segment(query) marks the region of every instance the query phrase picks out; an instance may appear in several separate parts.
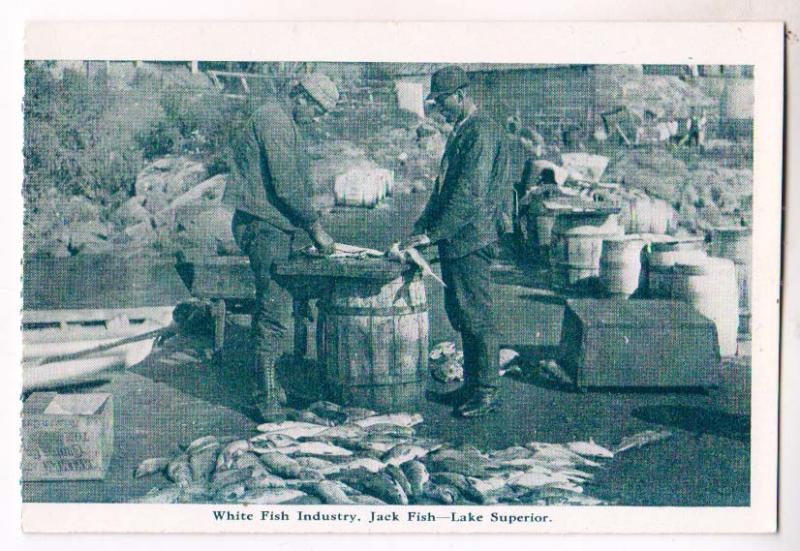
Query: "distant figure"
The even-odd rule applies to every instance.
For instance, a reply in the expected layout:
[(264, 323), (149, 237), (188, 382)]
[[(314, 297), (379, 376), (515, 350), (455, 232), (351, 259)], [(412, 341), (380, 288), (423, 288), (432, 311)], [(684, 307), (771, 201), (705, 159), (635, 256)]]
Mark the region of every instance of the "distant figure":
[(536, 185), (539, 175), (539, 170), (535, 162), (543, 158), (545, 143), (543, 138), (536, 130), (526, 127), (520, 131), (519, 139), (526, 156), (523, 169), (520, 180), (514, 184), (514, 211), (515, 215), (519, 215), (520, 202), (530, 188)]
[(256, 394), (256, 405), (264, 422), (282, 419), (281, 398), (286, 396), (276, 378), (276, 362), (280, 354), (280, 343), (287, 330), (281, 317), (277, 285), (270, 272), (274, 262), (288, 257), (290, 237), (298, 228), (306, 231), (321, 254), (332, 254), (335, 242), (322, 227), (318, 214), (312, 207), (313, 188), (306, 145), (299, 126), (310, 126), (337, 103), (338, 92), (334, 83), (323, 74), (310, 74), (291, 90), (287, 103), (272, 98), (254, 109), (251, 115), (239, 129), (232, 148), (231, 177), (224, 194), (224, 202), (235, 209), (232, 227), (237, 244), (248, 257), (255, 277), (256, 307), (252, 323), (256, 354), (256, 365), (262, 378), (260, 391)]
[(458, 415), (465, 417), (483, 416), (494, 410), (498, 402), (498, 344), (491, 290), (491, 264), (496, 255), (500, 224), (510, 185), (508, 180), (509, 162), (505, 129), (486, 114), (480, 112), (468, 93), (469, 80), (464, 70), (456, 66), (448, 66), (434, 73), (431, 80), (431, 92), (428, 98), (454, 127), (447, 143), (434, 190), (423, 212), (414, 225), (415, 234), (400, 244), (401, 247), (437, 244), (445, 285), (445, 309), (452, 325), (461, 335), (464, 357), (464, 383), (460, 389), (439, 397), (452, 402)]

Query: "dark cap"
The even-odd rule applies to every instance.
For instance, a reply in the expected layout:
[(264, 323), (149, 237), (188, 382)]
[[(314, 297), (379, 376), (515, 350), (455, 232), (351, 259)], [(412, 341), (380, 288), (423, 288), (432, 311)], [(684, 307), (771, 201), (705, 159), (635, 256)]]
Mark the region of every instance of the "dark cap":
[(449, 95), (469, 85), (469, 79), (464, 69), (456, 65), (451, 65), (438, 70), (431, 76), (431, 90), (426, 100), (435, 100), (438, 96)]

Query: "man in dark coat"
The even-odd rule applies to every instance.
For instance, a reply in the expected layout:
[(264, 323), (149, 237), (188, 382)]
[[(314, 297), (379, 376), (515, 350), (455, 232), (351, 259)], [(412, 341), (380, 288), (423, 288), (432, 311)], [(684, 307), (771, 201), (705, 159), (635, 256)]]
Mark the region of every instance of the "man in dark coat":
[(253, 316), (252, 330), (255, 341), (256, 364), (261, 377), (261, 388), (256, 397), (256, 405), (264, 421), (282, 419), (281, 400), (286, 397), (276, 379), (275, 365), (280, 353), (280, 343), (286, 333), (285, 301), (271, 272), (274, 261), (288, 257), (291, 237), (298, 228), (306, 232), (322, 254), (333, 253), (334, 242), (321, 225), (318, 214), (312, 207), (313, 186), (305, 143), (299, 126), (311, 124), (335, 105), (338, 95), (335, 84), (322, 74), (312, 74), (305, 77), (290, 95), (291, 105), (272, 98), (254, 108), (239, 128), (232, 145), (231, 176), (224, 195), (224, 203), (234, 208), (233, 233), (238, 245), (249, 258), (256, 285), (256, 309)]
[(512, 190), (508, 179), (509, 163), (504, 128), (479, 110), (468, 94), (469, 79), (462, 68), (450, 66), (437, 71), (432, 77), (430, 99), (454, 127), (446, 146), (435, 187), (427, 205), (414, 227), (415, 234), (402, 244), (423, 246), (432, 243), (438, 244), (445, 290), (445, 308), (451, 323), (461, 336), (464, 355), (464, 386), (451, 396), (457, 404), (456, 413), (466, 417), (486, 415), (496, 408), (498, 380), (498, 346), (491, 292), (491, 264), (496, 255), (503, 214)]

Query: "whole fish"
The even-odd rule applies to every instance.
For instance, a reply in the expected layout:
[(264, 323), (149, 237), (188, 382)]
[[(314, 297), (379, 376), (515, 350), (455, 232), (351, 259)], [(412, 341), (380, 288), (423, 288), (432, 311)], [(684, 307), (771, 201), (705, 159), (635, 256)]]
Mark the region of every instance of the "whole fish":
[(191, 466), (189, 465), (188, 454), (184, 453), (175, 458), (167, 465), (166, 472), (169, 479), (180, 486), (187, 486), (191, 484), (192, 478)]
[(335, 464), (334, 466), (321, 470), (322, 473), (326, 475), (346, 472), (349, 471), (355, 471), (363, 469), (372, 473), (377, 473), (381, 471), (385, 468), (385, 464), (379, 460), (369, 457), (360, 457), (341, 464)]
[(350, 497), (352, 503), (362, 505), (388, 505), (385, 501), (371, 495), (363, 494), (357, 494)]
[(632, 449), (638, 448), (643, 446), (649, 444), (663, 440), (673, 436), (672, 432), (664, 430), (664, 431), (647, 430), (628, 437), (623, 438), (620, 443), (614, 451), (617, 454)]
[(367, 434), (363, 428), (354, 424), (344, 424), (331, 427), (317, 434), (314, 438), (320, 440), (331, 439), (335, 438), (349, 440), (359, 440), (365, 438)]
[(192, 441), (187, 448), (186, 452), (190, 454), (199, 449), (211, 444), (217, 444), (219, 443), (216, 437), (212, 435), (200, 437)]
[[(312, 437), (329, 428), (327, 425), (323, 425), (301, 421), (284, 421), (276, 423), (266, 423), (258, 425), (257, 429), (260, 433), (267, 434), (276, 433), (291, 437), (296, 439), (304, 437)], [(250, 440), (254, 440), (260, 436), (258, 436)]]
[(298, 479), (305, 481), (318, 481), (324, 479), (324, 476), (321, 472), (314, 469), (306, 468), (301, 467), (298, 475)]
[(286, 478), (298, 478), (301, 472), (301, 466), (293, 459), (278, 451), (269, 451), (258, 456), (260, 460), (271, 473)]
[(240, 483), (244, 484), (252, 475), (252, 469), (247, 468), (245, 469), (230, 469), (223, 471), (215, 472), (211, 479), (211, 482), (209, 486), (209, 492), (213, 495), (218, 493), (224, 487)]
[(583, 493), (583, 488), (569, 481), (557, 481), (546, 485), (547, 487), (557, 489), (573, 492), (579, 494)]
[(404, 413), (397, 413), (395, 414), (374, 415), (372, 416), (354, 421), (354, 423), (364, 428), (379, 424), (392, 424), (407, 427), (411, 427), (423, 422), (423, 417), (417, 413), (412, 414)]
[(402, 505), (408, 505), (408, 497), (398, 483), (393, 480), (391, 476), (383, 472), (373, 473), (365, 469), (355, 469), (357, 470), (346, 471), (339, 474), (341, 480), (352, 487), (364, 493), (375, 496), (389, 504)]
[(465, 495), (476, 498), (475, 500), (481, 504), (489, 502), (494, 495), (507, 486), (507, 478), (498, 476), (485, 479), (481, 479), (474, 477), (465, 477), (470, 489)]
[(483, 477), (486, 473), (486, 467), (488, 463), (482, 463), (472, 458), (461, 456), (428, 456), (430, 459), (426, 462), (428, 467), (431, 472), (445, 472), (456, 473), (467, 476)]
[(606, 448), (598, 445), (590, 438), (588, 442), (577, 441), (568, 443), (567, 448), (574, 452), (586, 457), (614, 458), (614, 453)]
[(344, 448), (323, 442), (313, 441), (308, 441), (304, 442), (299, 442), (295, 453), (299, 455), (306, 455), (330, 457), (348, 457), (353, 455), (353, 452)]
[(471, 491), (470, 486), (465, 476), (459, 473), (445, 472), (439, 472), (435, 473), (431, 473), (431, 481), (436, 484), (441, 485), (447, 485), (455, 488), (462, 494), (467, 494)]
[(301, 456), (294, 459), (301, 467), (322, 471), (325, 469), (336, 468), (338, 469), (338, 465), (332, 462), (318, 457), (310, 456)]
[(249, 479), (245, 483), (248, 490), (252, 490), (262, 488), (278, 488), (287, 487), (284, 479), (270, 473), (265, 470), (263, 471), (254, 471)]
[(207, 482), (209, 478), (214, 471), (220, 448), (220, 444), (215, 440), (210, 441), (203, 445), (188, 448), (189, 463), (193, 481), (198, 482)]
[(134, 473), (134, 478), (139, 478), (157, 473), (163, 472), (170, 463), (171, 459), (163, 457), (158, 457), (154, 458), (150, 458), (143, 461), (138, 465)]
[(362, 440), (354, 444), (358, 451), (366, 452), (377, 457), (380, 457), (397, 445), (405, 443), (407, 440), (394, 437), (386, 436), (379, 436), (368, 439)]
[(370, 417), (374, 416), (378, 413), (373, 410), (357, 407), (346, 407), (342, 409), (347, 416), (348, 422), (352, 423), (353, 422)]
[(387, 464), (384, 471), (387, 474), (401, 487), (404, 493), (409, 497), (412, 493), (412, 489), (408, 479), (400, 467), (391, 464)]
[(447, 505), (452, 505), (457, 501), (459, 497), (457, 489), (445, 484), (437, 484), (429, 481), (424, 485), (423, 496), (435, 502)]
[(245, 493), (241, 500), (242, 504), (279, 504), (286, 503), (292, 500), (308, 495), (299, 490), (287, 488), (259, 488)]
[(297, 439), (287, 435), (279, 433), (262, 433), (250, 439), (251, 445), (262, 447), (283, 448), (292, 446), (298, 443)]
[(412, 496), (417, 497), (422, 496), (425, 484), (429, 481), (430, 476), (424, 464), (415, 460), (411, 460), (402, 464), (401, 467), (409, 482)]
[(505, 449), (494, 451), (489, 453), (490, 458), (497, 461), (506, 461), (529, 458), (533, 455), (532, 451), (522, 446), (515, 445)]
[(216, 466), (216, 470), (231, 468), (236, 457), (245, 452), (252, 450), (253, 446), (250, 441), (241, 439), (243, 440), (236, 440), (226, 445), (217, 457)]
[(353, 502), (339, 485), (331, 481), (322, 480), (317, 482), (309, 483), (302, 486), (301, 490), (309, 494), (315, 495), (321, 499), (323, 503), (340, 505), (349, 504), (353, 504)]
[(419, 268), (424, 276), (428, 276), (438, 282), (442, 287), (446, 287), (446, 285), (442, 279), (434, 273), (429, 263), (419, 251), (413, 247), (409, 247), (404, 250), (404, 258)]
[(304, 422), (326, 426), (334, 426), (335, 423), (331, 420), (318, 415), (312, 411), (306, 410), (287, 410), (286, 416), (289, 421), (293, 421)]
[(348, 416), (344, 408), (334, 403), (326, 401), (318, 401), (311, 404), (307, 409), (320, 417), (330, 420), (337, 424), (347, 422)]
[(554, 465), (567, 466), (581, 465), (593, 467), (600, 467), (601, 465), (570, 450), (565, 446), (559, 444), (532, 442), (525, 445), (534, 451), (533, 457)]
[(416, 431), (411, 427), (403, 426), (390, 423), (379, 423), (368, 426), (365, 430), (367, 437), (373, 437), (377, 435), (408, 439), (414, 436)]
[(578, 469), (563, 469), (559, 471), (559, 474), (568, 478), (570, 482), (580, 483), (584, 483), (589, 482), (594, 479), (594, 475)]
[(410, 443), (416, 446), (426, 449), (428, 453), (439, 451), (441, 449), (445, 447), (445, 443), (439, 440), (431, 438), (423, 437), (414, 437)]
[(530, 489), (534, 489), (540, 487), (557, 483), (568, 483), (569, 481), (565, 476), (561, 476), (557, 473), (548, 474), (534, 471), (520, 473), (520, 475), (509, 477), (507, 483), (512, 486)]
[(523, 458), (510, 460), (501, 462), (500, 465), (506, 467), (510, 467), (515, 470), (534, 471), (540, 472), (544, 474), (550, 474), (553, 472), (552, 465), (542, 460), (531, 457), (529, 458)]
[(181, 493), (181, 489), (177, 486), (169, 486), (165, 488), (153, 488), (144, 495), (137, 499), (136, 502), (140, 503), (159, 504), (171, 504), (178, 503)]
[(397, 444), (381, 456), (381, 461), (387, 464), (398, 466), (408, 461), (425, 457), (428, 453), (428, 449), (409, 444)]

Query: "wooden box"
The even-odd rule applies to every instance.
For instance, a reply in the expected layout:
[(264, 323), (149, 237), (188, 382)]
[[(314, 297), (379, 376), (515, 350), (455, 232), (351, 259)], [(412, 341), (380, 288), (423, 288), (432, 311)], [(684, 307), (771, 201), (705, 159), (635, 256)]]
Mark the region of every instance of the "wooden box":
[(104, 478), (112, 456), (114, 441), (112, 396), (107, 393), (65, 394), (61, 395), (53, 392), (32, 393), (23, 404), (22, 423), (22, 481), (67, 480), (95, 480)]
[(203, 299), (255, 299), (255, 282), (248, 258), (244, 256), (202, 256), (193, 254), (179, 256), (176, 268), (181, 278), (193, 297)]
[(561, 366), (573, 379), (578, 387), (708, 387), (718, 384), (720, 360), (715, 325), (686, 303), (664, 300), (575, 299), (568, 300), (563, 320), (559, 356)]

